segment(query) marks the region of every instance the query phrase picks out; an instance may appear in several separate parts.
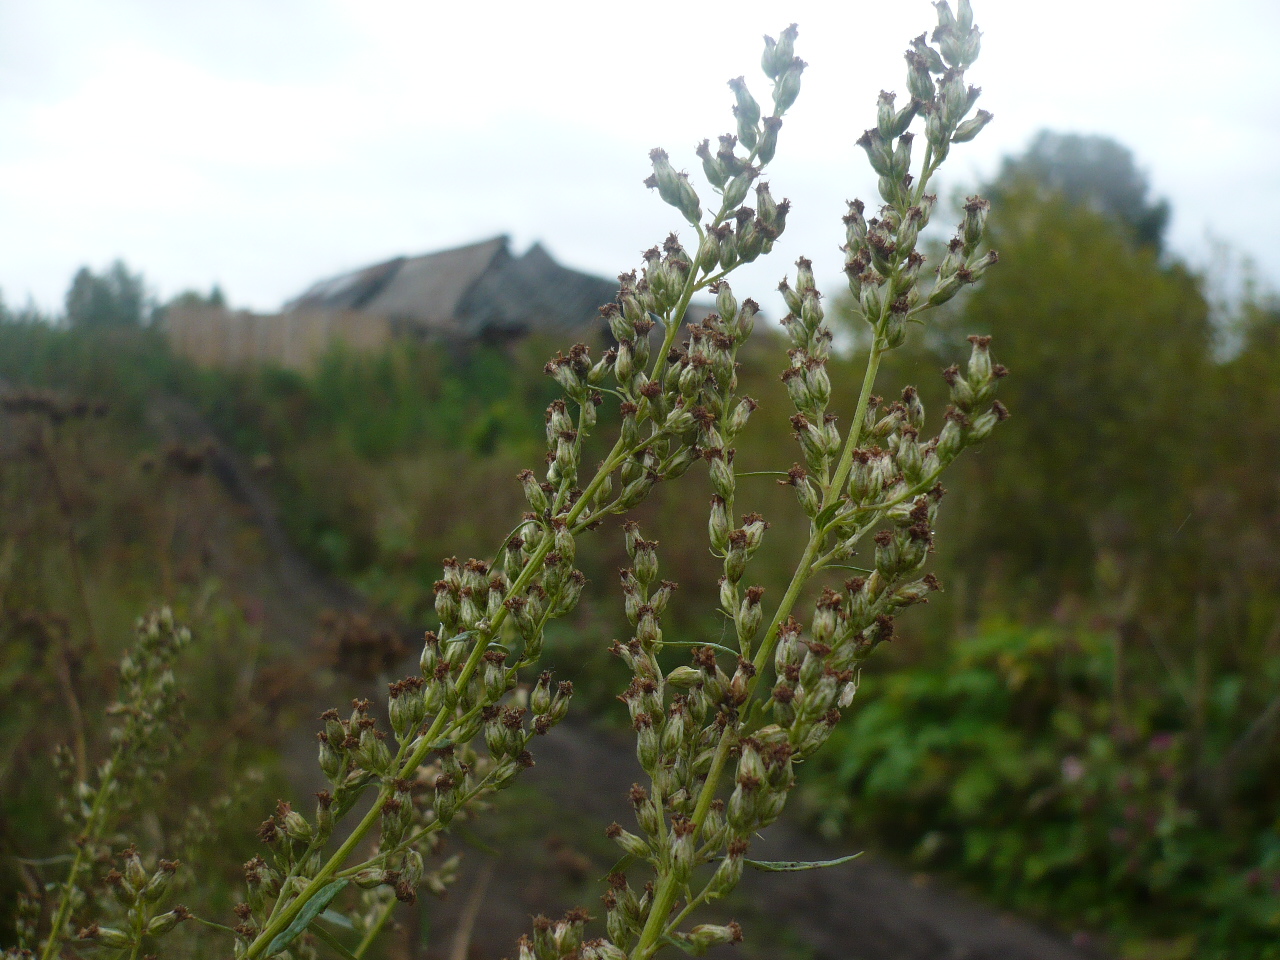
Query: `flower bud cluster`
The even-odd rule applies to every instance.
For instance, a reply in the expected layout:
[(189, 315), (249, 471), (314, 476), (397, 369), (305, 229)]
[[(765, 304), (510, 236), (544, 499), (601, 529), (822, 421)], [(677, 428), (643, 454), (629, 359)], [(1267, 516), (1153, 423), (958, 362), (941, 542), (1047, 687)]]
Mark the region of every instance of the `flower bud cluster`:
[(136, 802), (140, 789), (152, 778), (159, 775), (171, 755), (182, 720), (182, 698), (174, 673), (175, 661), (192, 639), (188, 629), (175, 623), (171, 610), (164, 608), (138, 620), (135, 629), (135, 641), (119, 662), (120, 684), (115, 702), (107, 710), (115, 720), (110, 728), (111, 756), (91, 771), (88, 779), (75, 781), (70, 754), (62, 750), (54, 758), (64, 774), (73, 780), (68, 796), (63, 800), (63, 816), (89, 859), (105, 858), (110, 853), (103, 841), (112, 824)]
[[(773, 156), (782, 115), (795, 99), (804, 65), (793, 53), (796, 28), (792, 25), (777, 41), (769, 40), (763, 66), (774, 84), (772, 116), (764, 116), (742, 77), (731, 81), (738, 132), (719, 137), (719, 149), (713, 154), (708, 140), (697, 149), (705, 176), (722, 198), (719, 213), (703, 228), (700, 201), (686, 174), (674, 170), (664, 150), (652, 151), (653, 173), (646, 182), (698, 229), (698, 244), (691, 254), (672, 233), (662, 246), (645, 251), (643, 271), (621, 275), (618, 296), (600, 311), (617, 346), (604, 359), (617, 381), (621, 404), (623, 446), (635, 450), (620, 465), (621, 492), (609, 502), (611, 484), (602, 485), (593, 502), (591, 520), (637, 506), (657, 482), (678, 478), (701, 457), (709, 463), (717, 488), (732, 484), (732, 437), (743, 428), (756, 403), (736, 396), (736, 351), (751, 334), (759, 307), (750, 299), (739, 303), (728, 284), (719, 279), (738, 265), (768, 252), (785, 228), (790, 202), (775, 200), (767, 184), (756, 180)], [(709, 284), (717, 295), (717, 312), (688, 328), (688, 340), (674, 344), (682, 314), (694, 289)], [(652, 331), (661, 324), (662, 346), (649, 370)], [(526, 481), (526, 493), (536, 513), (544, 501)], [(565, 439), (572, 428), (557, 423), (553, 431)], [(754, 184), (756, 207), (743, 206)], [(649, 421), (649, 437), (642, 437), (642, 425)], [(737, 152), (739, 144), (748, 151), (745, 157)]]
[(852, 451), (845, 498), (833, 517), (831, 529), (838, 542), (829, 557), (841, 561), (853, 557), (858, 543), (882, 516), (901, 518), (921, 494), (934, 488), (940, 475), (962, 451), (986, 439), (996, 424), (1008, 417), (1008, 412), (994, 396), (996, 382), (1008, 373), (1002, 365), (992, 363), (989, 355), (990, 337), (969, 337), (973, 347), (966, 378), (955, 365), (942, 373), (951, 387), (953, 405), (948, 408), (940, 434), (926, 440), (921, 435), (925, 412), (915, 387), (905, 387), (901, 399), (882, 411), (878, 398), (871, 398), (860, 434), (866, 444)]
[[(750, 336), (759, 307), (750, 299), (739, 303), (727, 281), (715, 283), (718, 313), (710, 313), (701, 322), (687, 326), (688, 338), (664, 355), (657, 378), (651, 379), (644, 373), (634, 374), (629, 384), (619, 379), (622, 395), (633, 397), (622, 404), (622, 438), (640, 438), (639, 422), (647, 418), (651, 423), (650, 434), (622, 464), (620, 475), (624, 491), (604, 512), (621, 512), (639, 503), (656, 482), (678, 478), (701, 458), (708, 462), (714, 487), (732, 489), (733, 438), (744, 428), (756, 406), (755, 400), (737, 396), (736, 353)], [(619, 344), (619, 359), (628, 344)]]
[[(342, 792), (350, 784), (359, 783), (368, 777), (389, 775), (393, 758), (385, 731), (378, 729), (377, 719), (370, 715), (369, 700), (360, 699), (353, 701), (349, 719), (342, 719), (335, 709), (328, 710), (321, 716), (326, 728), (317, 734), (320, 767), (342, 800)], [(427, 695), (427, 685), (420, 683), (407, 690), (397, 682), (394, 713), (400, 723), (411, 708), (410, 700), (425, 714), (423, 703)]]
[[(799, 30), (793, 23), (776, 41), (768, 36), (761, 67), (772, 82), (772, 113), (766, 117), (742, 76), (728, 81), (734, 96), (735, 132), (718, 137), (718, 148), (713, 154), (710, 140), (703, 140), (696, 150), (704, 174), (712, 189), (721, 195), (720, 211), (704, 230), (700, 200), (686, 173), (674, 170), (665, 151), (657, 148), (649, 154), (654, 171), (644, 182), (666, 202), (677, 208), (689, 223), (699, 229), (700, 244), (694, 259), (687, 261), (704, 273), (727, 272), (768, 252), (784, 229), (790, 202), (773, 200), (767, 184), (756, 185), (757, 209), (743, 206), (753, 183), (775, 155), (782, 117), (797, 99), (806, 63), (794, 55), (794, 42)], [(739, 145), (747, 151), (745, 158), (737, 153)]]
[[(329, 710), (319, 737), (320, 764), (333, 789), (322, 793), (314, 824), (290, 809), (263, 823), (262, 840), (275, 845), (276, 872), (294, 877), (293, 885), (250, 898), (246, 923), (254, 928), (241, 942), (247, 953), (265, 931), (277, 898), (297, 896), (320, 867), (320, 853), (334, 826), (369, 785), (378, 783), (381, 836), (378, 855), (356, 876), (371, 898), (368, 911), (389, 908), (388, 896), (411, 901), (420, 885), (442, 890), (451, 875), (446, 863), (428, 871), (423, 857), (431, 854), (440, 832), (482, 795), (505, 786), (534, 761), (526, 746), (533, 735), (545, 733), (565, 716), (572, 689), (566, 682), (551, 689), (545, 675), (531, 694), (517, 690), (518, 671), (539, 659), (547, 622), (571, 611), (580, 597), (587, 578), (575, 568), (576, 542), (573, 520), (583, 494), (578, 484), (583, 439), (594, 426), (603, 395), (597, 389), (616, 361), (616, 353), (593, 363), (586, 346), (580, 343), (545, 366), (566, 394), (549, 405), (546, 415), (547, 450), (545, 480), (526, 470), (518, 476), (531, 509), (504, 544), (497, 562), (446, 558), (434, 591), (439, 630), (426, 632), (419, 662), (420, 673), (389, 684), (387, 708), (391, 738), (370, 713), (368, 701), (357, 701), (348, 720)], [(632, 285), (626, 306), (635, 342), (646, 344), (652, 321), (639, 314), (640, 307), (656, 305), (648, 292)], [(499, 638), (507, 620), (520, 645), (515, 656)], [(626, 333), (621, 297), (609, 317), (619, 333)], [(489, 754), (479, 758), (469, 744), (481, 736)], [(596, 484), (596, 501), (607, 500), (608, 484)], [(423, 762), (433, 749), (435, 760)]]
[(145, 868), (135, 847), (130, 847), (123, 851), (123, 869), (113, 868), (106, 874), (105, 881), (112, 894), (119, 912), (109, 923), (93, 923), (79, 930), (78, 939), (113, 949), (137, 949), (146, 937), (160, 937), (172, 931), (178, 924), (191, 918), (190, 910), (180, 904), (163, 911), (158, 905), (173, 885), (180, 863), (161, 859), (153, 872)]
[(978, 282), (989, 268), (999, 261), (997, 251), (991, 250), (980, 253), (977, 249), (983, 235), (987, 213), (990, 206), (989, 201), (975, 195), (967, 199), (964, 206), (965, 218), (959, 226), (957, 233), (948, 243), (947, 251), (937, 269), (937, 280), (928, 294), (927, 306), (937, 306), (951, 299), (965, 286)]
[[(858, 313), (872, 326), (876, 335), (889, 349), (903, 343), (906, 323), (922, 310), (946, 302), (966, 284), (976, 282), (997, 259), (995, 252), (977, 253), (988, 203), (980, 198), (969, 198), (960, 230), (939, 267), (932, 290), (921, 292), (918, 279), (925, 258), (915, 249), (920, 233), (928, 225), (937, 197), (924, 192), (927, 183), (954, 143), (971, 141), (992, 118), (985, 110), (967, 119), (982, 91), (965, 83), (964, 72), (977, 58), (981, 33), (973, 23), (969, 0), (962, 0), (955, 16), (946, 0), (936, 4), (939, 22), (931, 38), (937, 50), (921, 34), (907, 51), (909, 102), (895, 110), (895, 94), (882, 91), (878, 101), (876, 126), (865, 131), (859, 141), (879, 179), (878, 191), (885, 202), (877, 217), (867, 219), (862, 201), (851, 201), (846, 218), (845, 271)], [(918, 177), (912, 173), (913, 120), (924, 118), (926, 146)]]
[(937, 440), (938, 454), (943, 463), (948, 462), (963, 449), (987, 439), (996, 424), (1008, 418), (1008, 412), (1001, 402), (993, 399), (997, 380), (1007, 375), (1007, 370), (1002, 364), (992, 364), (989, 349), (991, 340), (990, 336), (969, 336), (972, 348), (965, 375), (954, 365), (942, 372), (949, 386), (953, 406), (947, 411), (947, 422)]
[[(313, 875), (320, 867), (318, 848), (328, 837), (333, 821), (333, 797), (327, 791), (317, 794), (317, 813), (314, 824), (285, 801), (279, 801), (273, 815), (260, 824), (257, 835), (259, 840), (270, 848), (271, 864), (258, 855), (244, 865), (246, 899), (234, 910), (240, 922), (236, 927), (236, 956), (242, 956), (251, 940), (259, 934), (279, 901), (294, 898), (307, 877)], [(348, 806), (359, 796), (353, 789), (339, 792), (339, 796)], [(357, 701), (355, 715), (363, 716), (368, 710), (368, 701)], [(326, 726), (332, 727), (336, 722), (336, 711), (326, 711)]]
[[(972, 352), (965, 376), (954, 366), (943, 373), (952, 388), (952, 403), (939, 436), (922, 443), (919, 436), (926, 415), (916, 389), (905, 387), (900, 400), (881, 411), (879, 398), (871, 397), (856, 432), (867, 445), (852, 450), (847, 486), (832, 503), (829, 525), (819, 534), (836, 542), (821, 562), (849, 559), (864, 536), (876, 527), (874, 565), (867, 575), (845, 580), (843, 592), (825, 588), (815, 607), (807, 634), (796, 620), (788, 619), (779, 629), (772, 659), (777, 682), (769, 697), (772, 713), (795, 757), (806, 757), (826, 740), (856, 691), (856, 666), (881, 643), (892, 638), (896, 613), (903, 607), (926, 601), (928, 593), (941, 588), (932, 574), (919, 575), (932, 548), (938, 503), (944, 493), (936, 478), (963, 449), (981, 441), (1008, 412), (994, 399), (995, 383), (1008, 372), (989, 358), (990, 337), (971, 337)], [(800, 483), (802, 471), (793, 467), (791, 482)]]
[[(653, 603), (647, 589), (657, 575), (653, 547), (630, 525), (625, 535), (634, 566), (621, 574), (626, 608), (636, 636), (613, 647), (634, 673), (623, 699), (637, 734), (637, 756), (652, 786), (631, 788), (638, 833), (614, 824), (607, 831), (629, 858), (650, 864), (659, 880), (637, 896), (622, 873), (613, 875), (605, 899), (610, 946), (647, 958), (661, 938), (696, 952), (740, 937), (736, 928), (701, 926), (682, 933), (663, 919), (700, 866), (716, 864), (698, 899), (721, 897), (737, 883), (752, 834), (777, 818), (794, 783), (793, 764), (822, 745), (855, 695), (858, 663), (892, 636), (898, 610), (926, 600), (939, 583), (922, 569), (931, 550), (941, 489), (936, 478), (961, 450), (983, 439), (1006, 413), (994, 398), (994, 383), (1005, 371), (989, 361), (989, 338), (977, 338), (967, 371), (947, 370), (953, 404), (937, 437), (923, 439), (925, 412), (916, 389), (909, 387), (886, 409), (870, 394), (879, 354), (904, 342), (907, 322), (949, 295), (950, 286), (977, 281), (996, 256), (979, 252), (988, 204), (972, 197), (933, 292), (921, 291), (919, 239), (937, 204), (923, 189), (952, 144), (972, 139), (990, 115), (967, 120), (979, 92), (964, 85), (964, 71), (977, 57), (979, 38), (966, 0), (955, 17), (942, 1), (933, 48), (920, 36), (908, 52), (910, 101), (898, 108), (893, 94), (881, 93), (875, 126), (860, 141), (878, 175), (884, 206), (869, 220), (861, 202), (850, 203), (846, 224), (846, 272), (860, 312), (874, 329), (874, 354), (847, 442), (828, 410), (833, 390), (827, 370), (832, 339), (809, 261), (800, 259), (794, 282), (782, 281), (790, 362), (782, 377), (796, 413), (792, 420), (804, 460), (786, 474), (812, 524), (811, 541), (795, 583), (850, 557), (863, 539), (874, 533), (874, 567), (820, 594), (807, 627), (790, 614), (798, 591), (790, 589), (766, 630), (761, 587), (739, 587), (768, 524), (756, 514), (734, 522), (736, 482), (732, 441), (755, 406), (736, 399), (726, 356), (732, 346), (702, 332), (671, 353), (661, 390), (650, 388), (649, 399), (676, 397), (662, 413), (695, 432), (714, 489), (707, 528), (712, 551), (724, 560), (719, 607), (735, 628), (737, 662), (731, 668), (719, 644), (694, 649), (693, 662), (663, 674), (656, 655), (663, 642), (658, 619), (667, 599)], [(735, 205), (746, 195), (731, 151), (753, 136), (740, 130), (713, 155), (708, 141), (698, 149), (707, 178)], [(780, 88), (791, 63), (793, 32), (767, 44), (764, 65)], [(720, 235), (713, 225), (694, 261), (700, 270), (724, 264)], [(733, 82), (740, 124), (758, 123), (759, 109), (741, 81)], [(924, 117), (927, 141), (918, 181), (913, 177), (911, 124)], [(751, 239), (755, 212), (743, 209), (735, 240)], [(722, 316), (733, 316), (737, 300), (721, 285), (717, 305)], [(731, 769), (733, 786), (719, 794), (717, 780)], [(755, 697), (766, 670), (774, 674)]]
[[(122, 659), (120, 665), (121, 688), (116, 706), (109, 711), (126, 717), (124, 723), (111, 731), (112, 743), (127, 746), (134, 777), (141, 778), (164, 763), (173, 744), (173, 729), (179, 718), (180, 697), (173, 669), (177, 655), (192, 641), (189, 629), (175, 624), (171, 610), (164, 608), (139, 621), (136, 630), (136, 644)], [(123, 771), (115, 773), (118, 779)]]
[[(613, 651), (630, 666), (634, 677), (621, 699), (626, 704), (635, 730), (639, 763), (650, 779), (651, 790), (635, 785), (630, 795), (640, 833), (632, 832), (615, 823), (605, 832), (629, 857), (646, 862), (660, 875), (685, 884), (699, 867), (718, 861), (706, 897), (723, 896), (739, 879), (751, 832), (776, 818), (792, 782), (790, 745), (769, 730), (740, 746), (738, 785), (729, 801), (714, 800), (700, 825), (695, 819), (699, 802), (725, 732), (737, 728), (756, 670), (749, 658), (740, 655), (730, 672), (721, 664), (718, 650), (711, 646), (695, 648), (691, 663), (663, 673), (658, 657), (662, 647), (661, 617), (675, 584), (657, 580), (656, 543), (644, 540), (634, 522), (624, 526), (628, 552), (634, 565), (621, 573), (626, 613), (636, 632), (627, 643), (615, 643)], [(634, 947), (648, 919), (652, 892), (634, 893), (623, 874), (616, 874), (605, 897), (608, 944), (625, 952)], [(749, 588), (740, 602), (735, 602), (736, 586), (727, 575), (721, 580), (722, 606), (735, 607), (744, 650), (761, 625), (761, 587)], [(746, 517), (742, 526), (731, 532), (726, 552), (726, 570), (737, 550), (755, 551), (765, 526), (758, 517)], [(741, 934), (736, 928), (703, 925), (681, 935), (698, 948), (735, 941)], [(712, 514), (724, 505), (718, 493)]]
[[(351, 808), (362, 790), (371, 782), (382, 783), (380, 852), (370, 866), (356, 874), (356, 883), (371, 893), (370, 911), (391, 907), (376, 891), (388, 889), (396, 900), (412, 901), (422, 885), (441, 892), (452, 873), (447, 862), (428, 872), (424, 861), (437, 846), (440, 832), (482, 795), (504, 787), (534, 760), (526, 747), (532, 735), (545, 733), (565, 716), (573, 687), (565, 682), (551, 689), (550, 676), (544, 673), (531, 695), (521, 694), (532, 708), (531, 724), (525, 722), (530, 707), (503, 703), (516, 686), (518, 671), (540, 647), (547, 598), (580, 589), (572, 574), (562, 576), (563, 557), (573, 557), (573, 542), (563, 522), (548, 525), (544, 573), (522, 597), (510, 596), (508, 577), (482, 561), (446, 559), (436, 593), (441, 632), (427, 631), (419, 663), (421, 673), (389, 684), (388, 709), (392, 738), (379, 728), (366, 700), (356, 700), (348, 720), (331, 709), (322, 716), (326, 728), (318, 734), (321, 766), (334, 789), (320, 794), (314, 825), (285, 804), (261, 827), (260, 838), (275, 846), (276, 872), (306, 878), (319, 868), (319, 852), (331, 833), (335, 819)], [(480, 642), (499, 613), (528, 628), (524, 650), (514, 665), (502, 644)], [(277, 889), (249, 898), (246, 923), (253, 922), (244, 942), (260, 933), (277, 897), (297, 892)], [(433, 762), (408, 771), (402, 757), (419, 745), (430, 728), (442, 731)], [(482, 735), (489, 756), (478, 757), (469, 742)], [(516, 556), (526, 547), (518, 536), (508, 546)], [(513, 601), (532, 597), (537, 608)], [(549, 591), (540, 585), (561, 578)]]
[[(627, 547), (633, 566), (620, 572), (627, 615), (636, 632), (627, 643), (616, 642), (612, 651), (632, 668), (632, 681), (620, 699), (626, 704), (636, 733), (638, 763), (649, 777), (653, 790), (633, 786), (630, 797), (642, 836), (613, 823), (606, 832), (628, 856), (648, 863), (659, 873), (672, 873), (687, 879), (698, 866), (708, 862), (715, 849), (705, 829), (700, 836), (692, 818), (701, 786), (710, 769), (716, 745), (730, 717), (745, 699), (745, 673), (751, 665), (743, 660), (732, 677), (718, 663), (715, 651), (708, 647), (695, 650), (692, 664), (664, 673), (658, 659), (663, 644), (660, 620), (676, 585), (657, 579), (656, 543), (644, 540), (634, 522), (624, 526)], [(637, 897), (621, 874), (611, 878), (612, 889), (606, 896), (606, 926), (611, 940), (597, 949), (629, 950), (641, 932), (651, 900), (648, 891)], [(715, 827), (718, 845), (723, 827)]]
[(16, 946), (3, 953), (4, 960), (18, 960), (34, 956), (34, 950), (39, 944), (39, 929), (42, 916), (41, 903), (37, 897), (22, 892), (19, 896), (14, 918), (15, 924)]
[[(781, 376), (797, 413), (791, 419), (808, 470), (822, 478), (839, 455), (842, 440), (834, 415), (827, 412), (832, 387), (826, 368), (833, 336), (825, 323), (821, 295), (815, 286), (811, 262), (802, 257), (797, 262), (796, 284), (793, 289), (785, 277), (778, 287), (790, 311), (781, 321), (793, 346), (788, 352), (790, 363)], [(801, 505), (811, 517), (817, 514), (819, 501), (814, 486), (802, 468), (790, 473), (788, 482), (796, 489)]]
[[(534, 735), (544, 735), (566, 716), (573, 689), (569, 680), (553, 684), (551, 672), (543, 671), (529, 699), (529, 707), (510, 705), (503, 707), (494, 705), (485, 707), (481, 713), (483, 735), (492, 766), (490, 781), (494, 789), (502, 788), (522, 769), (533, 765), (532, 755), (526, 748)], [(531, 710), (533, 715), (526, 724)]]
[(533, 936), (523, 935), (518, 942), (518, 960), (566, 960), (571, 957), (583, 960), (625, 960), (625, 955), (603, 940), (584, 941), (585, 924), (591, 919), (586, 910), (572, 909), (559, 921), (554, 922), (541, 915), (533, 917)]

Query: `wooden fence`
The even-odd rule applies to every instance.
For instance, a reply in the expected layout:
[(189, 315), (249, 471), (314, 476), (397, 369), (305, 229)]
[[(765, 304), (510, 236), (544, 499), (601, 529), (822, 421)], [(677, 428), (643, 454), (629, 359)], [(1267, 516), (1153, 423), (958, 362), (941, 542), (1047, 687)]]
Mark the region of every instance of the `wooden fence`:
[(358, 350), (377, 350), (388, 343), (392, 335), (391, 323), (386, 317), (352, 312), (335, 313), (303, 311), (266, 315), (207, 306), (175, 306), (167, 312), (164, 323), (173, 351), (204, 367), (221, 368), (270, 364), (301, 371), (310, 370), (331, 345), (337, 342)]

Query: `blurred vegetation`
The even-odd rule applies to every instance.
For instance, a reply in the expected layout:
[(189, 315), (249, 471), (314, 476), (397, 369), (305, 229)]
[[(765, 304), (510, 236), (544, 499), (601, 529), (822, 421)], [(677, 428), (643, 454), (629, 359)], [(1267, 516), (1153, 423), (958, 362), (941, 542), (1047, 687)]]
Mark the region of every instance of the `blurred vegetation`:
[(87, 267), (83, 267), (75, 274), (65, 299), (66, 317), (70, 325), (89, 328), (134, 327), (143, 325), (149, 318), (151, 307), (142, 275), (131, 273), (123, 261), (117, 260), (99, 276)]
[(1025, 153), (1004, 159), (998, 178), (984, 191), (996, 202), (1002, 201), (1004, 192), (1011, 185), (1036, 188), (1047, 194), (1057, 194), (1073, 205), (1088, 207), (1111, 218), (1123, 227), (1135, 243), (1158, 252), (1163, 248), (1163, 236), (1172, 212), (1167, 200), (1149, 198), (1150, 187), (1147, 177), (1138, 167), (1131, 151), (1109, 137), (1059, 133), (1044, 129), (1035, 137)]
[(160, 339), (143, 331), (55, 329), (41, 319), (29, 317), (0, 322), (0, 702), (0, 904), (0, 940), (10, 941), (16, 895), (63, 875), (69, 840), (59, 804), (71, 801), (64, 777), (50, 761), (54, 746), (70, 747), (67, 775), (80, 778), (111, 750), (101, 718), (116, 694), (120, 653), (132, 641), (134, 620), (157, 603), (169, 603), (197, 636), (181, 665), (187, 727), (164, 779), (150, 785), (132, 833), (150, 856), (182, 849), (206, 862), (209, 869), (186, 897), (222, 914), (234, 903), (240, 863), (254, 853), (253, 831), (262, 809), (282, 793), (279, 761), (264, 730), (275, 729), (294, 695), (290, 668), (264, 646), (253, 610), (222, 576), (222, 569), (250, 568), (260, 550), (253, 530), (217, 522), (231, 512), (219, 482), (209, 474), (203, 451), (161, 437), (147, 424), (147, 394), (172, 387), (178, 371)]
[[(823, 830), (850, 832), (927, 868), (954, 875), (1003, 905), (1099, 935), (1130, 957), (1280, 957), (1280, 547), (1280, 305), (1259, 297), (1237, 305), (1227, 330), (1206, 301), (1212, 280), (1159, 252), (1168, 206), (1152, 199), (1128, 152), (1111, 141), (1044, 135), (985, 190), (996, 198), (989, 226), (1002, 260), (978, 289), (886, 363), (878, 381), (886, 393), (915, 382), (933, 419), (944, 410), (941, 368), (959, 358), (966, 333), (993, 334), (995, 357), (1013, 371), (1000, 388), (1013, 417), (996, 441), (952, 471), (935, 561), (947, 590), (903, 627), (908, 633), (867, 671), (852, 722), (805, 776), (805, 804)], [(0, 384), (10, 389), (52, 388), (111, 405), (107, 418), (76, 425), (102, 474), (73, 518), (91, 603), (75, 595), (67, 515), (51, 495), (38, 462), (0, 461), (4, 549), (28, 551), (0, 586), (6, 694), (28, 706), (57, 700), (59, 642), (34, 640), (11, 625), (22, 609), (65, 617), (77, 650), (88, 642), (91, 608), (97, 637), (127, 637), (127, 620), (157, 598), (203, 596), (197, 572), (160, 578), (156, 478), (130, 465), (155, 444), (145, 428), (148, 400), (159, 393), (186, 397), (264, 476), (292, 539), (319, 568), (345, 579), (409, 624), (428, 623), (440, 557), (491, 551), (525, 507), (513, 474), (541, 457), (541, 412), (555, 392), (540, 368), (559, 342), (454, 348), (404, 341), (375, 356), (334, 351), (314, 373), (194, 371), (168, 355), (154, 330), (106, 324), (54, 325), (11, 315), (0, 326)], [(694, 472), (643, 507), (641, 529), (663, 528), (663, 572), (682, 583), (668, 619), (688, 639), (716, 640), (724, 625), (705, 616), (719, 570), (705, 547), (706, 478)], [(623, 628), (614, 577), (626, 560), (620, 536), (596, 537), (581, 564), (592, 581), (583, 604), (555, 638), (548, 658), (603, 712), (621, 677), (604, 651)], [(776, 471), (793, 449), (777, 359), (762, 347), (744, 354), (741, 376), (762, 406), (739, 463)], [(773, 521), (764, 586), (777, 596), (804, 535), (791, 495), (765, 475), (746, 482), (742, 505)], [(32, 707), (5, 713), (32, 771), (38, 758)], [(4, 767), (3, 815), (27, 823), (33, 815)], [(858, 356), (833, 364), (833, 382), (854, 382)], [(50, 833), (35, 832), (22, 849), (43, 850)], [(31, 781), (26, 797), (48, 796), (49, 783)], [(224, 619), (228, 637), (252, 634)]]
[[(1104, 627), (1049, 625), (1033, 627), (991, 621), (937, 658), (864, 678), (866, 699), (805, 776), (807, 808), (828, 833), (848, 829), (874, 837), (921, 868), (955, 876), (1007, 907), (1074, 930), (1106, 930), (1127, 957), (1276, 957), (1280, 842), (1261, 767), (1253, 770), (1251, 787), (1222, 795), (1213, 781), (1244, 716), (1239, 700), (1247, 678), (1235, 673), (1214, 677), (1203, 723), (1212, 742), (1211, 767), (1204, 767), (1204, 745), (1179, 717), (1184, 707), (1174, 685), (1143, 681), (1140, 696), (1116, 697), (1116, 636)], [(1280, 685), (1280, 671), (1272, 661), (1266, 680)]]

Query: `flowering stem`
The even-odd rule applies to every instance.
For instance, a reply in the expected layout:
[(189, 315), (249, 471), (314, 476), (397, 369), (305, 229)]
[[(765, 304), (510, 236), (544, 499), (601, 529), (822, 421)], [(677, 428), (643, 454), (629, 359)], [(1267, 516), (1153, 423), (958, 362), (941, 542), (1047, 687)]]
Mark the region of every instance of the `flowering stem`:
[[(245, 954), (247, 960), (263, 956), (268, 944), (293, 921), (309, 900), (337, 874), (357, 846), (379, 820), (386, 802), (393, 792), (388, 779), (380, 789), (378, 797), (362, 819), (301, 893), (273, 919), (250, 945)], [(571, 527), (585, 510), (605, 480), (634, 451), (625, 447), (620, 437), (587, 488), (567, 514), (566, 523)], [(455, 719), (442, 711), (422, 736), (416, 741), (417, 745), (398, 769), (394, 779), (408, 778), (438, 745), (440, 738)], [(510, 595), (515, 596), (532, 581), (553, 545), (552, 538), (544, 538), (510, 588)], [(457, 689), (464, 689), (478, 667), (487, 644), (476, 642), (457, 680)], [(504, 606), (497, 611), (490, 623), (490, 635), (496, 634), (509, 610)]]
[[(815, 569), (814, 563), (826, 539), (826, 529), (814, 525), (803, 555), (770, 624), (768, 631), (754, 659), (755, 674), (749, 682), (748, 697), (752, 695), (772, 657), (781, 627), (789, 617), (804, 587)], [(857, 447), (884, 346), (878, 336), (869, 356), (855, 415), (836, 474), (824, 493), (823, 507), (829, 506), (838, 496), (851, 467), (853, 450)], [(661, 876), (645, 926), (631, 956), (633, 960), (648, 960), (656, 951), (660, 938), (668, 929), (667, 918), (677, 898), (679, 885), (673, 872), (669, 871)], [(691, 819), (696, 830), (701, 830), (711, 806), (734, 740), (733, 727), (727, 726), (721, 737)]]
[(116, 749), (106, 767), (111, 773), (100, 782), (86, 826), (85, 832), (77, 846), (77, 850), (63, 887), (58, 909), (51, 926), (49, 936), (41, 953), (41, 960), (52, 960), (59, 955), (59, 950), (62, 940), (62, 932), (70, 916), (74, 891), (80, 873), (86, 865), (86, 850), (90, 844), (97, 841), (100, 830), (100, 822), (104, 813), (104, 799), (112, 792), (111, 787), (115, 779), (114, 773), (123, 759), (125, 744), (121, 743)]

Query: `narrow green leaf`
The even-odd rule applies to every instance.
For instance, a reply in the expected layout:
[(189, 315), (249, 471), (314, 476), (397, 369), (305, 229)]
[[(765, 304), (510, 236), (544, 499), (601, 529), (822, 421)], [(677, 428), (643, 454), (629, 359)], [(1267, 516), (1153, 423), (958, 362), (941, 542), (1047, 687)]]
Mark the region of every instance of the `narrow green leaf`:
[(862, 855), (861, 852), (840, 858), (824, 861), (759, 861), (748, 859), (743, 859), (745, 864), (755, 869), (765, 872), (795, 872), (837, 866), (851, 861)]
[(659, 942), (674, 946), (689, 955), (701, 955), (690, 943), (679, 940), (669, 935), (663, 935)]
[(462, 827), (456, 827), (454, 833), (470, 846), (492, 857), (502, 857), (502, 852), (475, 834)]
[(326, 909), (319, 917), (318, 919), (346, 930), (355, 930), (354, 925), (349, 917), (332, 909)]
[(358, 960), (354, 953), (350, 950), (335, 937), (325, 929), (317, 925), (311, 928), (311, 932), (319, 939), (327, 945), (344, 960)]
[(12, 858), (18, 863), (25, 865), (38, 867), (43, 866), (47, 866), (72, 861), (76, 858), (70, 854), (63, 854), (41, 859), (30, 859), (18, 857)]
[(601, 878), (602, 882), (607, 880), (610, 875), (623, 873), (630, 867), (638, 861), (637, 857), (631, 854), (626, 854), (613, 864), (605, 876)]
[(272, 941), (267, 950), (267, 956), (271, 956), (283, 950), (307, 928), (313, 920), (323, 912), (337, 895), (350, 883), (346, 878), (329, 883), (305, 904), (293, 922)]
[(191, 919), (203, 925), (230, 933), (235, 934), (235, 929), (220, 923), (202, 918), (195, 914), (191, 914)]
[(842, 500), (837, 500), (829, 505), (819, 513), (813, 522), (816, 529), (822, 530), (829, 524), (843, 504)]

